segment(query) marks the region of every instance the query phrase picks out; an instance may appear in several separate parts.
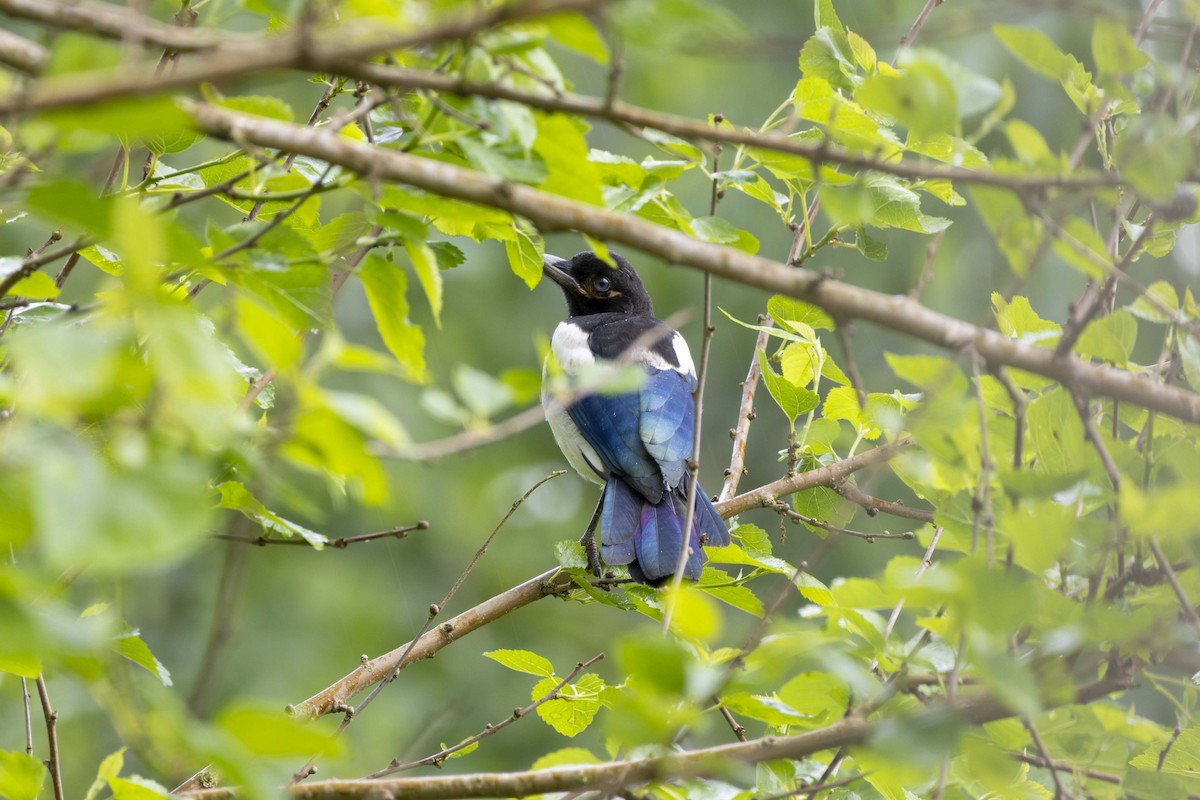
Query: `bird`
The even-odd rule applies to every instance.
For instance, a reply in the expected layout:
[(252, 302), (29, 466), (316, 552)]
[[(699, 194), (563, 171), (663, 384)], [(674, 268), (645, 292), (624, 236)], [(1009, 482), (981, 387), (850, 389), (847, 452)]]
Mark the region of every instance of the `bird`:
[[(659, 587), (674, 575), (684, 546), (689, 547), (682, 576), (699, 581), (706, 560), (702, 545), (729, 546), (730, 533), (702, 487), (696, 485), (692, 526), (688, 536), (684, 535), (694, 436), (696, 372), (687, 343), (678, 332), (654, 317), (653, 302), (632, 265), (622, 256), (608, 250), (609, 263), (592, 251), (584, 251), (568, 259), (546, 254), (542, 273), (562, 289), (569, 316), (555, 327), (543, 379), (542, 402), (555, 439), (570, 465), (586, 480), (603, 485), (603, 491), (583, 540), (592, 570), (599, 576), (602, 569), (595, 552), (594, 531), (599, 521), (600, 557), (605, 565), (627, 565), (633, 580)], [(579, 387), (562, 402), (557, 399), (547, 376), (552, 358), (568, 379), (577, 378), (598, 363), (620, 361), (640, 365), (646, 373), (638, 391), (618, 393), (587, 392)]]

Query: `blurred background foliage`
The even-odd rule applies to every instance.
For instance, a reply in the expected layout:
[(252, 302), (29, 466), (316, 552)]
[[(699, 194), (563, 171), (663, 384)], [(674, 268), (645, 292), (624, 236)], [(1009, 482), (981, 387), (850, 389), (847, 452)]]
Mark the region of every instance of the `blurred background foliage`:
[[(326, 744), (330, 722), (279, 733), (280, 757), (236, 732), (272, 737), (273, 714), (413, 636), (513, 501), (564, 462), (545, 425), (474, 450), (427, 461), (374, 456), (487, 426), (536, 402), (546, 338), (565, 312), (555, 287), (529, 288), (509, 267), (514, 238), (459, 235), (419, 219), (432, 199), (349, 177), (304, 157), (257, 189), (282, 194), (243, 225), (253, 197), (185, 204), (167, 225), (150, 212), (177, 195), (233, 177), (250, 162), (163, 120), (181, 112), (150, 99), (143, 106), (67, 109), (4, 124), (0, 165), (15, 173), (22, 155), (34, 160), (33, 178), (0, 192), (0, 263), (9, 273), (55, 229), (97, 237), (54, 303), (73, 304), (64, 323), (42, 324), (64, 307), (33, 304), (4, 320), (0, 414), (0, 749), (22, 751), (25, 726), (20, 677), (45, 672), (55, 708), (67, 796), (82, 796), (104, 758), (125, 746), (124, 771), (173, 785), (215, 757), (228, 777), (266, 794)], [(619, 40), (624, 101), (702, 120), (714, 114), (753, 128), (770, 119), (797, 86), (797, 59), (817, 28), (809, 1), (629, 0), (608, 16), (607, 42), (580, 20), (489, 34), (478, 75), (509, 61), (590, 96), (606, 94), (611, 43)], [(549, 599), (498, 620), (431, 660), (409, 667), (320, 763), (321, 776), (364, 774), (463, 739), (529, 701), (531, 677), (483, 657), (489, 650), (524, 649), (548, 658), (558, 676), (601, 651), (613, 657), (591, 668), (613, 686), (625, 680), (620, 666), (676, 656), (630, 653), (630, 629), (657, 630), (655, 621), (607, 606)], [(1079, 139), (1083, 118), (1069, 96), (1002, 43), (993, 26), (1032, 26), (1093, 69), (1095, 22), (1133, 31), (1144, 13), (1136, 2), (965, 2), (937, 9), (920, 33), (918, 56), (976, 76), (949, 123), (974, 131), (1008, 92), (1014, 124), (987, 129), (973, 146), (1017, 170), (1054, 172)], [(922, 195), (921, 211), (952, 222), (934, 250), (921, 302), (967, 322), (989, 324), (995, 293), (1017, 280), (1040, 318), (1062, 321), (1087, 280), (1070, 248), (1054, 248), (1030, 275), (1017, 275), (979, 209), (989, 202), (982, 189), (960, 206)], [(571, 473), (541, 486), (508, 521), (445, 613), (456, 613), (556, 565), (555, 543), (577, 538), (592, 512), (595, 491)], [(848, 594), (884, 571), (915, 568), (929, 539), (868, 541), (787, 523), (769, 509), (741, 515), (770, 534), (774, 553)], [(717, 491), (756, 334), (717, 312), (705, 405), (701, 479)], [(575, 124), (449, 94), (436, 102), (406, 98), (407, 111), (462, 148), (442, 158), (493, 173), (529, 167), (500, 143), (463, 135), (472, 118), (512, 127)], [(810, 266), (887, 293), (906, 294), (922, 277), (932, 236), (895, 227), (869, 231), (887, 260), (868, 259), (865, 245), (823, 247)], [(867, 391), (886, 394), (943, 384), (927, 364), (886, 359), (935, 351), (860, 322), (851, 338)], [(330, 83), (274, 72), (202, 90), (228, 108), (304, 122)], [(941, 587), (927, 611), (956, 596), (967, 619), (990, 618), (999, 639), (1052, 601), (989, 574), (967, 574), (977, 594)], [(163, 164), (209, 166), (162, 180), (143, 201), (97, 201), (118, 146), (148, 132)], [(50, 48), (49, 76), (131, 61), (132, 46), (5, 17), (6, 26)], [(490, 739), (453, 768), (520, 771), (565, 742), (552, 728), (529, 719)], [(699, 351), (702, 276), (629, 251), (663, 316), (688, 312), (681, 329)], [(839, 2), (839, 21), (890, 60), (924, 2)], [(1176, 73), (1195, 10), (1169, 1), (1150, 24), (1143, 49), (1156, 60), (1127, 83), (1195, 81)], [(748, 445), (743, 491), (782, 476), (790, 423), (762, 390)], [(302, 3), (216, 0), (196, 5), (197, 27), (252, 32), (293, 24), (305, 11)], [(757, 240), (759, 254), (783, 262), (794, 237), (779, 215), (742, 191), (726, 190), (716, 215)], [(1143, 284), (1194, 285), (1199, 244), (1194, 226), (1130, 270)], [(332, 301), (325, 287), (330, 267), (312, 254), (347, 253), (380, 220), (404, 244), (376, 251)], [(594, 121), (586, 144), (636, 161), (691, 157), (687, 145), (650, 142)], [(1193, 688), (1140, 694), (1137, 709), (1156, 723), (1128, 738), (1147, 747), (1193, 709)], [(415, 524), (429, 528), (342, 548), (245, 546), (214, 534), (343, 537)], [(209, 258), (245, 240), (321, 176), (349, 189), (321, 193), (288, 221), (218, 269)], [(666, 167), (672, 201), (692, 217), (708, 217), (711, 185), (703, 170)], [(346, 0), (338, 14), (424, 22), (456, 4)], [(904, 531), (918, 523), (868, 514), (830, 495), (813, 504), (824, 517), (865, 532)], [(793, 686), (791, 703), (831, 722), (846, 700), (845, 674), (831, 685)], [(713, 302), (731, 317), (750, 323), (767, 310), (764, 293), (718, 280)], [(806, 669), (838, 671), (840, 648), (795, 620), (813, 598), (790, 595), (776, 615), (825, 650)], [(613, 730), (636, 730), (636, 709), (622, 708), (616, 722), (590, 728), (571, 742), (603, 758)], [(1146, 158), (1190, 160), (1196, 139), (1149, 132)], [(897, 475), (877, 469), (859, 480), (875, 496), (922, 504)], [(738, 643), (754, 628), (755, 617), (724, 608), (709, 642)], [(453, 43), (396, 55), (406, 65), (462, 64), (465, 48)], [(924, 444), (975, 404), (971, 396), (914, 422)], [(1130, 362), (1154, 363), (1163, 344), (1161, 327), (1133, 342), (1121, 332), (1118, 348)], [(1012, 523), (1064, 540), (1098, 541), (1102, 535), (1040, 516)], [(1095, 470), (1096, 457), (1073, 428), (1061, 472)], [(981, 754), (994, 774), (960, 775), (962, 797), (1014, 778)], [(138, 186), (148, 150), (137, 144), (117, 173), (116, 187)], [(243, 393), (273, 363), (281, 376), (245, 414)], [(566, 256), (590, 246), (578, 234), (552, 233), (544, 251)], [(1005, 699), (1033, 714), (1037, 691), (1015, 682)], [(1063, 710), (1047, 713), (1048, 739), (1079, 723)], [(52, 299), (46, 282), (33, 278), (10, 295)], [(348, 114), (356, 102), (350, 81), (325, 114)], [(1195, 440), (1180, 435), (1179, 473), (1195, 463)], [(727, 741), (729, 733), (710, 721), (690, 742)], [(826, 213), (854, 218), (857, 195), (841, 207), (826, 194)], [(1079, 424), (1065, 399), (1046, 426)], [(855, 432), (834, 426), (832, 447), (844, 456)], [(377, 141), (411, 133), (376, 117)], [(0, 71), (5, 94), (19, 93), (28, 78)], [(145, 13), (168, 20), (179, 8), (154, 0)], [(570, 170), (539, 151), (551, 174), (569, 183)], [(782, 577), (754, 584), (760, 599), (773, 598)], [(1048, 558), (1021, 566), (1048, 571), (1060, 552), (1047, 544)], [(1002, 646), (990, 668), (997, 676), (1012, 666)], [(877, 90), (875, 113), (886, 113), (895, 93)], [(208, 279), (215, 282), (188, 305), (179, 298)], [(399, 217), (382, 220), (363, 207), (400, 208)], [(899, 735), (880, 751), (904, 761)], [(1186, 556), (1191, 523), (1182, 524), (1178, 557)], [(295, 333), (311, 327), (322, 333), (299, 345)], [(938, 771), (918, 762), (918, 784)], [(864, 755), (860, 769), (889, 770)], [(1171, 610), (1166, 593), (1146, 603)], [(1110, 619), (1112, 638), (1132, 635)], [(842, 349), (822, 332), (840, 366)], [(913, 221), (931, 235), (942, 223)], [(858, 796), (890, 792), (879, 782)], [(747, 720), (756, 736), (771, 725)]]

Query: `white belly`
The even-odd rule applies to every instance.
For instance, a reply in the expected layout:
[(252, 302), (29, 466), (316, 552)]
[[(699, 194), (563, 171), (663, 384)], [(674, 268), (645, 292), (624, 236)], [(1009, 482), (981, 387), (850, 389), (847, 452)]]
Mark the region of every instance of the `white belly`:
[[(608, 475), (598, 455), (582, 435), (563, 407), (553, 402), (553, 397), (548, 390), (547, 370), (544, 365), (542, 400), (554, 438), (570, 464), (584, 479), (600, 484), (604, 483)], [(569, 378), (581, 369), (596, 362), (587, 343), (587, 334), (569, 322), (562, 322), (556, 329), (552, 337), (551, 349), (561, 369)]]

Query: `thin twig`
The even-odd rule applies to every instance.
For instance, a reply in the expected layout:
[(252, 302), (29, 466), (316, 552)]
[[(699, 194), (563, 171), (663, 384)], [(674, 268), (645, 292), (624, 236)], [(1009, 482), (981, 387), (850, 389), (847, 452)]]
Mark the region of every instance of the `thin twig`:
[(55, 800), (64, 800), (64, 791), (62, 782), (60, 757), (57, 734), (57, 713), (52, 708), (45, 680), (43, 675), (39, 675), (36, 680), (36, 684), (44, 716), (49, 753), (46, 765), (50, 773)]
[[(704, 390), (706, 385), (708, 361), (715, 327), (712, 322), (712, 277), (710, 273), (705, 273), (703, 285), (703, 326), (700, 361), (697, 367), (696, 386), (693, 392), (694, 411), (693, 430), (693, 448), (688, 464), (689, 481), (686, 496), (686, 503), (679, 554), (671, 583), (671, 591), (667, 598), (663, 613), (662, 630), (668, 632), (687, 562), (691, 553), (691, 533), (695, 520), (695, 507), (699, 485), (699, 476)], [(719, 198), (717, 179), (711, 180), (710, 215), (715, 215)], [(712, 172), (718, 172), (722, 143), (716, 142), (713, 147)], [(720, 113), (713, 116), (714, 126), (718, 126), (725, 119)]]
[(880, 512), (899, 517), (930, 523), (934, 522), (934, 515), (932, 511), (911, 507), (899, 502), (885, 500), (865, 493), (847, 479), (835, 483), (831, 488), (845, 499), (862, 507), (867, 511), (868, 516), (874, 517)]
[(525, 707), (518, 708), (502, 721), (485, 726), (484, 730), (452, 746), (418, 760), (406, 763), (400, 763), (399, 759), (395, 759), (385, 768), (366, 776), (370, 780), (428, 765), (440, 766), (444, 761), (455, 753), (463, 750), (496, 733), (530, 714), (546, 702), (560, 698), (561, 691), (591, 665), (605, 658), (605, 654), (602, 652), (584, 662), (578, 662), (573, 670), (548, 692)]
[[(323, 544), (323, 548), (342, 549), (354, 544), (386, 538), (404, 539), (413, 530), (425, 530), (429, 528), (429, 521), (420, 520), (414, 524), (371, 533), (328, 539)], [(281, 538), (264, 535), (256, 536), (244, 536), (227, 533), (215, 534), (213, 538), (255, 546), (283, 545), (313, 547), (309, 541), (300, 537)]]
[[(742, 392), (736, 426), (730, 431), (733, 442), (729, 466), (724, 473), (725, 480), (719, 495), (721, 501), (727, 500), (734, 496), (742, 476), (745, 472), (745, 457), (748, 434), (751, 422), (755, 419), (754, 401), (761, 373), (758, 351), (766, 349), (770, 336), (769, 332), (761, 331), (758, 335), (750, 360), (750, 366), (742, 386)], [(760, 317), (760, 323), (769, 326), (771, 322)]]
[(973, 352), (971, 359), (977, 404), (980, 441), (980, 474), (976, 492), (972, 499), (973, 517), (971, 547), (973, 554), (976, 549), (980, 526), (984, 529), (986, 561), (990, 568), (994, 562), (994, 529), (991, 485), (993, 466), (989, 450), (988, 421), (980, 372), (980, 357)]
[(1021, 720), (1030, 735), (1032, 740), (1049, 772), (1054, 786), (1054, 800), (1064, 800), (1071, 797), (1071, 793), (1066, 790), (1061, 781), (1053, 759), (1050, 754), (1036, 727), (1031, 719), (1026, 718)]
[(879, 533), (866, 532), (849, 529), (796, 512), (792, 507), (783, 501), (771, 500), (764, 503), (764, 507), (770, 508), (788, 519), (835, 533), (844, 534), (864, 539), (869, 542), (873, 542), (877, 539), (901, 539), (910, 540), (916, 537), (912, 531), (900, 533), (883, 532)]
[(918, 16), (909, 30), (901, 40), (899, 46), (901, 50), (910, 47), (915, 40), (931, 14), (936, 8), (942, 4), (943, 0), (927, 0), (924, 6)]
[[(205, 710), (218, 672), (218, 665), (233, 632), (233, 617), (244, 574), (246, 553), (244, 548), (231, 543), (225, 546), (225, 552), (210, 629), (194, 684), (188, 698), (188, 706), (197, 716)], [(233, 519), (231, 526), (232, 531), (249, 531), (253, 524), (247, 517), (239, 516)], [(244, 533), (231, 533), (232, 536), (249, 536)]]
[(831, 487), (853, 474), (867, 467), (886, 462), (892, 458), (902, 449), (912, 444), (912, 438), (905, 437), (894, 442), (871, 449), (826, 466), (785, 477), (717, 504), (718, 511), (726, 518), (751, 509), (765, 507), (778, 498), (806, 489), (821, 486)]
[(1025, 428), (1025, 418), (1028, 401), (1027, 395), (1013, 381), (1005, 368), (1001, 367), (992, 367), (991, 372), (1005, 389), (1013, 403), (1015, 426), (1012, 465), (1014, 469), (1020, 469), (1023, 465), (1023, 448)]
[(1054, 771), (1060, 771), (1083, 775), (1100, 781), (1120, 785), (1123, 781), (1121, 776), (1089, 769), (1081, 769), (1078, 764), (1066, 761), (1049, 761), (1039, 756), (1033, 756), (1022, 753), (1013, 752), (1009, 754), (1015, 759), (1024, 763)]
[(1181, 727), (1178, 723), (1174, 729), (1170, 738), (1160, 753), (1157, 761), (1156, 770), (1161, 772), (1165, 763), (1167, 756), (1181, 734)]
[[(374, 661), (386, 660), (388, 666), (386, 672), (372, 691), (361, 704), (353, 708), (340, 704), (344, 716), (336, 732), (340, 734), (378, 695), (381, 691), (397, 677), (401, 669), (406, 665), (424, 636), (430, 630), (433, 621), (452, 599), (502, 528), (530, 495), (548, 481), (565, 474), (561, 469), (552, 472), (537, 482), (512, 504), (509, 510), (489, 534), (451, 588), (439, 603), (430, 605), (426, 621), (416, 636), (408, 643), (397, 651)], [(316, 756), (307, 765), (294, 775), (292, 783), (311, 775)], [(439, 628), (447, 638), (455, 631), (453, 623), (445, 623)], [(303, 713), (294, 707), (289, 707), (289, 712), (295, 714)], [(364, 662), (363, 667), (371, 666), (371, 662)], [(317, 713), (325, 713), (323, 709)]]
[(27, 678), (21, 677), (21, 686), (24, 714), (25, 722), (26, 754), (32, 756), (33, 752), (33, 734), (32, 721), (31, 698), (29, 691)]
[(1149, 537), (1147, 541), (1150, 549), (1176, 596), (1185, 615), (1189, 621), (1196, 629), (1200, 631), (1200, 616), (1179, 581), (1174, 569), (1163, 552), (1156, 537)]

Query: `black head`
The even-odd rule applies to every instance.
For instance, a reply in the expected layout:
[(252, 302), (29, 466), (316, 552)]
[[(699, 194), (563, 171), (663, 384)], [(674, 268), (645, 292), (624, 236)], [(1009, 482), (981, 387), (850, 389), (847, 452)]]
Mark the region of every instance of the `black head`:
[(603, 313), (620, 313), (653, 316), (652, 302), (639, 277), (627, 260), (612, 251), (608, 252), (616, 267), (611, 266), (590, 251), (584, 251), (567, 260), (547, 254), (544, 258), (543, 273), (560, 286), (565, 296), (570, 316), (582, 316)]

